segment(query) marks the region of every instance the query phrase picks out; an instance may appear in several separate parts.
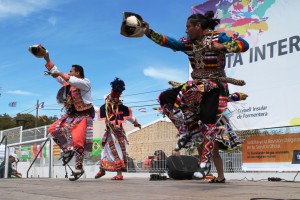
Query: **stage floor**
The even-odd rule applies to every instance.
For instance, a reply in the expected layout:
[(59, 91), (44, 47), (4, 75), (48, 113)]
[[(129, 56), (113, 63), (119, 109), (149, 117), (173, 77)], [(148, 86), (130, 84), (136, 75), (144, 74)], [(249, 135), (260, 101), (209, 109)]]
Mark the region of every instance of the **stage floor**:
[(169, 199), (174, 200), (193, 199), (202, 200), (200, 199), (211, 200), (216, 199), (227, 200), (251, 200), (260, 199), (258, 200), (271, 199), (275, 200), (284, 199), (300, 199), (300, 186), (299, 182), (280, 182), (258, 181), (251, 181), (245, 180), (237, 181), (230, 180), (223, 184), (211, 184), (206, 181), (192, 180), (175, 180), (171, 179), (156, 181), (150, 181), (149, 178), (138, 178), (130, 177), (126, 178), (122, 181), (114, 181), (107, 178), (103, 177), (99, 179), (82, 179), (72, 182), (67, 179), (49, 179), (45, 178), (41, 179), (34, 178), (24, 179), (0, 179), (0, 200), (68, 200), (72, 199), (79, 200), (83, 199), (88, 200), (118, 199), (127, 200), (143, 200), (147, 199), (160, 200)]

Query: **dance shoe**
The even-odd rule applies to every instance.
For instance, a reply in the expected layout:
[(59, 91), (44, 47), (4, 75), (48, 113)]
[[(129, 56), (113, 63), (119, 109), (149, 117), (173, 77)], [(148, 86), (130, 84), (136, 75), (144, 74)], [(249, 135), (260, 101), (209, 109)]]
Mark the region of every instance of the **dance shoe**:
[(185, 136), (180, 136), (179, 140), (177, 142), (175, 149), (175, 151), (179, 151), (180, 150), (184, 147), (186, 146), (186, 145), (189, 141), (191, 137), (188, 135), (183, 135)]
[(70, 162), (74, 155), (75, 154), (74, 149), (73, 147), (68, 147), (67, 151), (64, 153), (62, 157), (63, 165), (64, 166), (66, 165)]
[(121, 175), (117, 175), (113, 177), (112, 176), (111, 180), (123, 180), (123, 176)]
[(196, 171), (195, 173), (194, 171), (193, 178), (199, 180), (200, 180), (205, 178), (209, 173), (211, 169), (211, 165), (210, 164), (206, 164), (206, 166), (204, 167), (199, 167)]
[(96, 179), (100, 178), (106, 174), (107, 173), (103, 170), (101, 170), (95, 175), (95, 179)]
[(224, 178), (221, 180), (219, 180), (215, 177), (208, 182), (209, 183), (225, 183), (226, 179)]
[(72, 173), (69, 179), (71, 181), (75, 181), (79, 179), (84, 173), (84, 170), (82, 169), (74, 169), (76, 170), (72, 171)]

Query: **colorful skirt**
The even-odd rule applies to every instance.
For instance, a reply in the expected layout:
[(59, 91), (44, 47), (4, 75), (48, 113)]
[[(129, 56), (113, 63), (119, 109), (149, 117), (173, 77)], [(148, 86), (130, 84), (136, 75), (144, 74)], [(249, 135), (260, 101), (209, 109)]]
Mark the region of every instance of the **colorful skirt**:
[(111, 171), (127, 171), (127, 154), (126, 149), (128, 144), (125, 136), (124, 135), (122, 136), (118, 134), (115, 134), (110, 131), (106, 131), (102, 141), (102, 150), (100, 164), (100, 168), (104, 170)]

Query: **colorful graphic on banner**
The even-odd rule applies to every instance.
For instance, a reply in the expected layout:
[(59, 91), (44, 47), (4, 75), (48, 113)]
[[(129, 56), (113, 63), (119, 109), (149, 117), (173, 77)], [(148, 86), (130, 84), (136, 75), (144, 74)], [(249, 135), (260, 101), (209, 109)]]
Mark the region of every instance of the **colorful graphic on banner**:
[(300, 133), (293, 134), (284, 134), (257, 136), (248, 137), (243, 143), (242, 161), (243, 161), (242, 169), (246, 171), (292, 171), (294, 170), (299, 171), (300, 163)]
[[(215, 11), (215, 17), (221, 19), (221, 23), (216, 29), (220, 31), (225, 31), (229, 35), (238, 32), (240, 36), (246, 39), (250, 43), (250, 48), (247, 52), (239, 54), (227, 54), (226, 59), (226, 73), (228, 77), (245, 80), (246, 85), (242, 87), (229, 85), (230, 92), (241, 92), (245, 93), (249, 96), (246, 101), (230, 103), (228, 106), (232, 114), (230, 117), (231, 124), (235, 130), (242, 130), (290, 126), (300, 125), (300, 109), (298, 101), (300, 94), (297, 92), (300, 87), (299, 75), (300, 71), (299, 65), (300, 61), (299, 53), (300, 49), (300, 27), (295, 25), (293, 21), (298, 14), (298, 9), (300, 6), (300, 1), (276, 0), (270, 0), (266, 1), (258, 0), (249, 1), (245, 0), (205, 0), (200, 5), (192, 7), (192, 13), (204, 13), (209, 10)], [(282, 27), (288, 27), (286, 31), (282, 31)]]

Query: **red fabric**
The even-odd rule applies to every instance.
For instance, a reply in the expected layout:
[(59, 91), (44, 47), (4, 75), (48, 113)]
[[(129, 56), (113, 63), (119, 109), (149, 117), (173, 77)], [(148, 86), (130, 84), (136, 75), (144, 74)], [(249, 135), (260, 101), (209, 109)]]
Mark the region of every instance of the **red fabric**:
[[(87, 118), (83, 118), (71, 131), (72, 137), (72, 146), (77, 147), (83, 147), (85, 142), (85, 133), (87, 125)], [(56, 129), (57, 124), (61, 121), (58, 120), (57, 121), (50, 125), (49, 129), (48, 127), (48, 132), (51, 133), (55, 131)], [(60, 127), (61, 127), (65, 126), (66, 122), (62, 122)]]
[(115, 98), (119, 98), (121, 94), (122, 93), (117, 93), (112, 90), (111, 93), (111, 97)]

